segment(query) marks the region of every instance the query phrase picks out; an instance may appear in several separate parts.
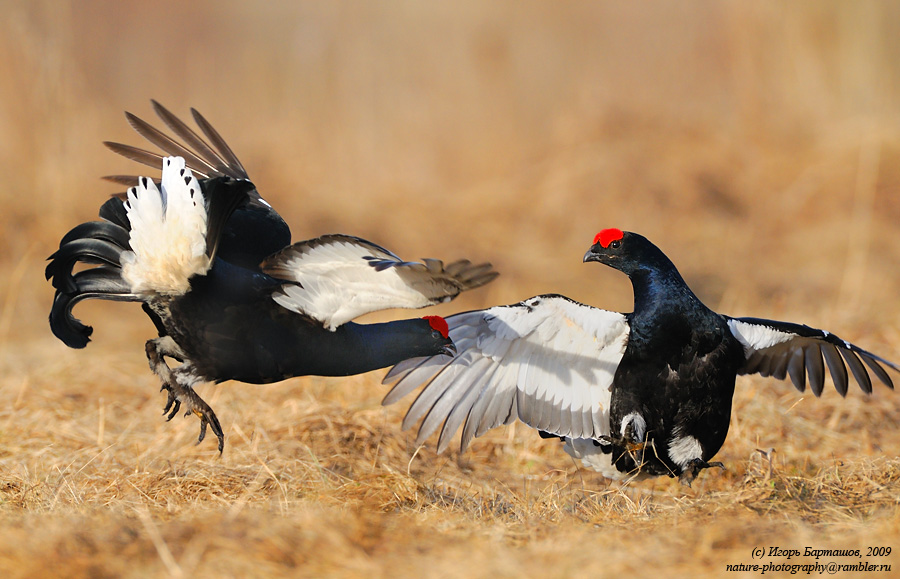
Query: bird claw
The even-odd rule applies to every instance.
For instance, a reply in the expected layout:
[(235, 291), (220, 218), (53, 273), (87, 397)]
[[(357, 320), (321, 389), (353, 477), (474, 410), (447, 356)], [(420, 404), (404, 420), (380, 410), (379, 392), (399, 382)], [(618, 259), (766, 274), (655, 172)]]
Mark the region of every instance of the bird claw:
[(168, 414), (167, 421), (171, 421), (180, 409), (181, 403), (177, 398), (171, 389), (167, 389), (164, 385), (162, 389), (167, 391), (168, 396), (166, 404), (164, 408), (163, 415)]
[(694, 480), (701, 470), (716, 467), (725, 470), (726, 469), (723, 463), (718, 461), (709, 463), (701, 459), (697, 458), (690, 461), (684, 468), (679, 478), (679, 482), (684, 486), (691, 487)]
[(604, 445), (616, 446), (622, 448), (631, 453), (643, 451), (648, 444), (644, 441), (635, 441), (627, 437), (615, 437), (608, 435), (602, 435), (596, 439)]
[(208, 412), (202, 412), (195, 409), (193, 413), (199, 417), (201, 421), (201, 427), (199, 436), (197, 442), (199, 445), (205, 438), (208, 425), (218, 440), (218, 448), (220, 455), (223, 451), (224, 445), (224, 434), (220, 424), (214, 412), (207, 406)]
[(176, 384), (164, 383), (162, 389), (167, 391), (168, 397), (163, 413), (169, 422), (178, 413), (183, 404), (186, 408), (185, 417), (194, 414), (201, 420), (200, 433), (197, 441), (198, 445), (205, 439), (208, 426), (218, 439), (218, 450), (221, 455), (224, 448), (224, 433), (214, 410), (191, 388)]

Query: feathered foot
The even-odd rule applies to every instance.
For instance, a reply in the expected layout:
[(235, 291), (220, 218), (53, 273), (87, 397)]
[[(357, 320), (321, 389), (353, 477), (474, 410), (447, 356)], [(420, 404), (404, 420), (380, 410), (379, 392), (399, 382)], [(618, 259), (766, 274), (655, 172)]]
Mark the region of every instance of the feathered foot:
[[(224, 448), (224, 433), (215, 412), (193, 389), (191, 384), (196, 381), (191, 372), (192, 364), (185, 360), (185, 354), (169, 336), (147, 341), (146, 352), (151, 370), (161, 378), (162, 384), (160, 391), (167, 390), (167, 399), (163, 414), (167, 416), (167, 421), (171, 421), (183, 406), (186, 410), (184, 416), (194, 414), (200, 419), (201, 425), (197, 445), (204, 440), (209, 426), (218, 439), (218, 448), (220, 455)], [(174, 372), (164, 360), (165, 356), (184, 362)]]

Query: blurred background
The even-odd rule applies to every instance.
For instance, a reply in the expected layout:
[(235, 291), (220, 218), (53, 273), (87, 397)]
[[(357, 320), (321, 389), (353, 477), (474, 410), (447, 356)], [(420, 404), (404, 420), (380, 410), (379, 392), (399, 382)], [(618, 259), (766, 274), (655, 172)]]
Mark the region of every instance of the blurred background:
[[(792, 319), (847, 332), (873, 346), (897, 341), (897, 296), (900, 285), (900, 163), (900, 5), (893, 2), (453, 2), (217, 2), (4, 1), (0, 23), (0, 339), (5, 365), (40, 364), (59, 356), (89, 364), (51, 337), (45, 321), (53, 291), (43, 278), (43, 261), (70, 226), (95, 217), (99, 205), (118, 188), (97, 178), (139, 169), (103, 148), (102, 139), (141, 144), (121, 114), (125, 109), (154, 122), (150, 97), (188, 119), (190, 106), (198, 108), (227, 139), (266, 198), (283, 214), (298, 240), (338, 231), (367, 237), (407, 257), (490, 259), (503, 274), (497, 282), (437, 311), (444, 313), (523, 299), (540, 292), (558, 292), (601, 307), (629, 311), (631, 288), (621, 273), (580, 262), (595, 232), (608, 226), (641, 232), (663, 248), (704, 301), (727, 313)], [(142, 358), (140, 341), (153, 331), (139, 309), (127, 304), (87, 303), (75, 312), (96, 329), (91, 349)]]
[[(700, 298), (722, 313), (784, 319), (828, 329), (890, 359), (900, 360), (900, 2), (762, 0), (602, 2), (230, 1), (0, 0), (0, 454), (0, 565), (15, 576), (179, 576), (219, 564), (205, 576), (256, 575), (324, 560), (321, 576), (341, 567), (368, 577), (458, 573), (463, 559), (474, 575), (561, 574), (561, 568), (640, 575), (655, 564), (681, 575), (719, 576), (725, 563), (750, 562), (751, 542), (841, 548), (897, 543), (897, 464), (899, 399), (879, 387), (871, 398), (854, 391), (843, 401), (829, 386), (821, 401), (770, 380), (740, 378), (728, 441), (718, 456), (730, 470), (705, 474), (690, 492), (665, 479), (619, 491), (525, 427), (498, 429), (475, 442), (464, 457), (417, 447), (398, 427), (405, 403), (381, 409), (383, 371), (345, 379), (302, 378), (271, 386), (202, 386), (202, 394), (221, 418), (229, 444), (221, 458), (210, 440), (197, 447), (195, 418), (163, 422), (158, 381), (147, 369), (142, 343), (155, 332), (136, 304), (83, 302), (74, 313), (96, 330), (86, 351), (70, 350), (52, 336), (46, 321), (53, 293), (43, 274), (45, 259), (71, 227), (91, 218), (116, 187), (99, 176), (148, 170), (105, 150), (102, 140), (144, 145), (122, 116), (125, 109), (154, 123), (151, 97), (187, 120), (197, 107), (229, 142), (263, 195), (282, 213), (298, 240), (336, 232), (363, 236), (408, 258), (491, 260), (502, 274), (497, 281), (428, 312), (446, 314), (557, 292), (606, 309), (631, 310), (632, 290), (622, 273), (580, 260), (598, 230), (612, 226), (645, 234), (671, 257)], [(382, 314), (391, 319), (423, 314), (404, 311)], [(716, 559), (709, 575), (696, 569)]]

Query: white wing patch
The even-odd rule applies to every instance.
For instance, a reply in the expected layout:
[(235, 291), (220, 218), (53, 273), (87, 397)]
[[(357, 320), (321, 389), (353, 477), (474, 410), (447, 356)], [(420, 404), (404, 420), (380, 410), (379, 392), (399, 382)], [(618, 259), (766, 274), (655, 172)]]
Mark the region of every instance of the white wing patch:
[(417, 438), (419, 444), (443, 423), (437, 451), (445, 450), (458, 427), (463, 426), (461, 448), (465, 448), (471, 439), (494, 427), (518, 419), (532, 427), (557, 435), (581, 438), (595, 438), (609, 434), (610, 391), (615, 371), (624, 352), (629, 332), (625, 316), (581, 304), (560, 296), (539, 296), (511, 306), (500, 306), (448, 317), (450, 336), (459, 351), (456, 357), (436, 357), (404, 361), (393, 368), (385, 378), (384, 383), (397, 382), (382, 403), (394, 403), (423, 384), (423, 390), (409, 409), (402, 428), (409, 428), (424, 416)]
[(380, 246), (358, 238), (342, 235), (331, 235), (295, 244), (267, 259), (262, 267), (265, 273), (277, 278), (295, 282), (299, 285), (286, 284), (272, 298), (286, 309), (312, 317), (331, 330), (363, 314), (390, 308), (419, 308), (450, 300), (462, 291), (483, 285), (496, 277), (489, 264), (473, 265), (467, 261), (454, 262), (445, 267), (440, 260), (426, 260), (422, 263), (405, 261)]
[(163, 159), (161, 191), (150, 178), (140, 178), (138, 185), (128, 190), (125, 208), (131, 227), (129, 243), (131, 250), (122, 254), (122, 276), (130, 285), (133, 292), (141, 294), (151, 293), (177, 295), (187, 293), (191, 276), (205, 274), (211, 265), (206, 252), (207, 216), (205, 203), (199, 183), (181, 157), (167, 157)]
[(786, 333), (767, 326), (746, 323), (732, 318), (727, 322), (732, 332), (740, 342), (744, 348), (746, 356), (749, 356), (752, 351), (765, 349), (788, 341), (796, 337), (796, 334)]

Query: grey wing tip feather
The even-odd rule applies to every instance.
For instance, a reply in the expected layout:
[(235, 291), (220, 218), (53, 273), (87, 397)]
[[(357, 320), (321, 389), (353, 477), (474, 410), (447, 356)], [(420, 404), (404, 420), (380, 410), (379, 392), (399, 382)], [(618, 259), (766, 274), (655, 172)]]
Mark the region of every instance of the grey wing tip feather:
[(431, 258), (423, 258), (422, 261), (427, 271), (432, 274), (439, 275), (443, 272), (449, 273), (444, 266), (442, 260)]
[(393, 384), (398, 379), (397, 377), (409, 368), (403, 364), (409, 360), (396, 365), (391, 368), (388, 372), (383, 379), (381, 383), (385, 385)]
[(872, 386), (870, 378), (862, 363), (854, 352), (851, 350), (841, 348), (839, 351), (850, 369), (855, 379), (862, 390), (868, 394), (872, 392)]
[(432, 259), (422, 259), (429, 273), (451, 277), (461, 290), (473, 289), (484, 285), (499, 277), (499, 272), (494, 271), (491, 263), (487, 262), (473, 265), (471, 261), (467, 259), (458, 260), (445, 265), (440, 260)]
[[(470, 289), (480, 287), (489, 283), (495, 279), (500, 275), (498, 271), (486, 270), (485, 273), (481, 273), (467, 280), (467, 287)], [(493, 267), (489, 264), (486, 264), (488, 268)]]
[(191, 113), (196, 123), (213, 146), (230, 167), (246, 176), (247, 172), (235, 154), (218, 132), (205, 118), (201, 113), (194, 108), (191, 108)]
[(209, 145), (182, 121), (157, 101), (151, 98), (152, 106), (158, 117), (186, 144), (197, 154), (197, 161), (209, 169), (210, 176), (223, 175), (238, 179), (248, 177), (245, 173), (231, 169), (223, 159), (212, 150)]
[(462, 272), (468, 269), (471, 264), (471, 261), (467, 259), (461, 259), (463, 260), (458, 260), (444, 266), (444, 270), (450, 275), (454, 276), (458, 276)]
[[(135, 175), (106, 175), (101, 177), (102, 180), (110, 182), (128, 187), (132, 187), (138, 181), (139, 177)], [(159, 185), (159, 182), (155, 180), (155, 184)]]
[(485, 263), (474, 265), (466, 269), (466, 276), (470, 278), (475, 277), (487, 272), (491, 271), (493, 267), (490, 262), (485, 262)]
[(421, 369), (427, 371), (428, 365), (436, 358), (441, 360), (441, 356), (431, 356), (427, 357), (413, 358), (402, 361), (391, 368), (381, 382), (385, 385), (394, 384), (392, 388), (386, 395), (382, 401), (383, 406), (394, 404), (411, 392), (423, 384), (429, 382), (433, 374), (429, 374), (429, 380), (405, 379), (415, 371)]
[(129, 145), (111, 141), (104, 141), (102, 144), (113, 152), (130, 160), (155, 168), (160, 167), (162, 162), (163, 157), (161, 154), (155, 153)]
[[(407, 382), (400, 379), (385, 396), (382, 401), (382, 406), (389, 406), (399, 401), (411, 392), (421, 385), (413, 381)], [(386, 376), (385, 381), (388, 379)]]
[(891, 363), (867, 352), (859, 355), (865, 363), (879, 379), (879, 380), (889, 388), (893, 390), (894, 388), (893, 381), (887, 373), (881, 366), (879, 362), (887, 363), (889, 366), (893, 366)]
[[(244, 179), (248, 177), (245, 169), (231, 149), (209, 122), (195, 109), (190, 109), (195, 121), (209, 143), (176, 116), (154, 99), (150, 100), (156, 114), (177, 138), (173, 138), (127, 110), (124, 114), (129, 124), (136, 132), (150, 143), (169, 155), (181, 156), (196, 176), (207, 179), (219, 176), (227, 176), (237, 179)], [(153, 167), (158, 167), (163, 155), (128, 145), (108, 141), (103, 144), (116, 153), (137, 162)]]

